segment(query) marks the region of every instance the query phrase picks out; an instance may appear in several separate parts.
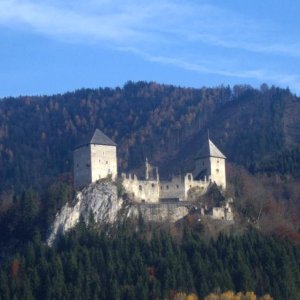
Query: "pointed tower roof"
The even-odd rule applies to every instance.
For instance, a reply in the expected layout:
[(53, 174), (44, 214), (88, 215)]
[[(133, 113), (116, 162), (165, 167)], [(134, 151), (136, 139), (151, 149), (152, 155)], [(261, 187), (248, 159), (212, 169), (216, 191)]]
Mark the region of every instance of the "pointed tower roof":
[(92, 138), (89, 143), (92, 144), (105, 145), (116, 146), (117, 144), (115, 143), (101, 131), (98, 129), (96, 129), (92, 137)]
[(103, 145), (116, 146), (118, 145), (114, 142), (100, 130), (98, 129), (96, 129), (91, 139), (86, 140), (82, 143), (78, 145), (77, 145), (75, 149), (76, 149), (82, 146), (92, 144)]
[(212, 141), (208, 138), (207, 142), (205, 144), (202, 149), (202, 150), (199, 154), (196, 159), (211, 157), (214, 157), (226, 159), (225, 155), (214, 145)]

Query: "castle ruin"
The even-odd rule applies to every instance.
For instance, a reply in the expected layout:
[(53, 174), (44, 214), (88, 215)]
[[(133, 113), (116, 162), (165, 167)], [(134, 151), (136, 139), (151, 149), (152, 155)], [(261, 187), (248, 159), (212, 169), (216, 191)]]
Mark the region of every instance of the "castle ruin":
[[(225, 162), (226, 158), (208, 137), (202, 151), (195, 160), (194, 171), (183, 176), (174, 176), (169, 180), (160, 180), (158, 168), (151, 165), (147, 158), (145, 164), (145, 177), (139, 178), (134, 174), (121, 174), (123, 185), (128, 195), (136, 202), (155, 203), (174, 200), (181, 201), (189, 200), (189, 192), (193, 189), (198, 191), (198, 194), (204, 194), (212, 183), (216, 183), (221, 189), (226, 190), (226, 177)], [(74, 184), (75, 188), (80, 188), (103, 178), (110, 176), (114, 181), (118, 176), (117, 163), (117, 145), (108, 137), (97, 128), (91, 140), (78, 146), (74, 151)]]

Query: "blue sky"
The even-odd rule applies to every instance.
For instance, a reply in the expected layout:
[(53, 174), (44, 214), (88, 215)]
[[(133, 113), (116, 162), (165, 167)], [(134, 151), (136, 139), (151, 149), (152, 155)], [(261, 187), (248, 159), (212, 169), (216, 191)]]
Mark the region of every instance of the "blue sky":
[(121, 0), (0, 0), (0, 97), (24, 95), (37, 95), (61, 93), (85, 87), (89, 88), (122, 86), (128, 80), (138, 81), (142, 80), (191, 87), (243, 84), (250, 84), (256, 87), (263, 83), (289, 88), (294, 92), (300, 95), (300, 20), (299, 22), (300, 1), (284, 0), (225, 0), (205, 1), (185, 0), (167, 1)]

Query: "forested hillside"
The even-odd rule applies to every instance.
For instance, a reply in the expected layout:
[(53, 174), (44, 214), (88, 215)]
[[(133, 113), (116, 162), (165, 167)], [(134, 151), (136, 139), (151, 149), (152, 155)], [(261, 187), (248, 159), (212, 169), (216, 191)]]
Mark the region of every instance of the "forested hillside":
[[(276, 299), (299, 299), (300, 291), (299, 251), (300, 234), (300, 172), (300, 130), (300, 100), (288, 90), (262, 85), (259, 90), (244, 86), (193, 89), (141, 82), (135, 83), (129, 82), (123, 88), (90, 90), (84, 89), (62, 95), (31, 97), (8, 98), (0, 100), (0, 299), (150, 299), (181, 299), (178, 295), (196, 294), (202, 298), (213, 292), (238, 291), (253, 291), (260, 296), (268, 292)], [(206, 138), (208, 128), (211, 139), (227, 156), (228, 197), (233, 197), (236, 214), (236, 224), (227, 235), (206, 228), (188, 216), (182, 223), (162, 229), (151, 224), (119, 224), (115, 227), (95, 231), (93, 226), (86, 228), (82, 223), (52, 249), (44, 245), (56, 212), (68, 201), (71, 205), (74, 194), (72, 187), (72, 152), (75, 146), (92, 135), (95, 128), (99, 128), (118, 143), (118, 169), (139, 171), (146, 157), (159, 166), (163, 175), (190, 169), (193, 165), (193, 160)]]
[[(300, 158), (296, 149), (300, 141), (296, 130), (300, 122), (293, 112), (300, 108), (300, 100), (288, 91), (273, 87), (269, 88), (264, 85), (258, 90), (245, 86), (192, 89), (141, 82), (135, 83), (129, 82), (123, 88), (90, 90), (84, 89), (61, 95), (33, 97), (5, 98), (0, 101), (0, 185), (1, 191), (13, 189), (19, 192), (30, 186), (40, 189), (59, 177), (70, 178), (72, 169), (72, 150), (79, 143), (91, 135), (95, 128), (99, 128), (118, 143), (120, 170), (139, 169), (147, 155), (153, 163), (160, 165), (163, 174), (174, 172), (192, 167), (194, 157), (200, 149), (209, 128), (211, 138), (227, 156), (229, 161), (241, 164), (253, 171), (271, 170), (267, 162), (276, 155), (288, 155), (292, 160)], [(290, 163), (285, 163), (284, 172), (292, 172)], [(294, 152), (292, 156), (287, 152), (290, 146)]]

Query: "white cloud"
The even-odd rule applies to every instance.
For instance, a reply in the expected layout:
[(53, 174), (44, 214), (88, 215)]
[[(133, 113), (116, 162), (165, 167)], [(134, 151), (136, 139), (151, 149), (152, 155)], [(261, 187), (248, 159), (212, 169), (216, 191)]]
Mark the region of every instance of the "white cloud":
[(196, 72), (242, 78), (253, 78), (264, 81), (269, 80), (284, 84), (299, 86), (299, 77), (288, 74), (273, 75), (272, 71), (265, 71), (262, 66), (253, 65), (251, 68), (234, 64), (220, 67), (221, 63), (211, 54), (205, 54), (199, 62), (200, 53), (203, 46), (221, 49), (232, 49), (241, 50), (255, 55), (259, 54), (278, 55), (296, 57), (300, 57), (299, 44), (284, 43), (279, 40), (273, 44), (267, 37), (273, 34), (275, 25), (246, 19), (233, 12), (210, 5), (197, 4), (191, 1), (152, 0), (154, 1), (120, 0), (67, 0), (63, 1), (53, 0), (0, 0), (0, 24), (66, 41), (102, 43), (120, 50), (130, 51), (141, 56), (147, 60), (162, 64), (170, 64), (185, 69)]
[(280, 85), (284, 87), (288, 86), (293, 88), (297, 93), (300, 93), (300, 76), (297, 75), (277, 72), (277, 73), (267, 71), (261, 68), (251, 69), (247, 70), (239, 69), (220, 68), (217, 63), (213, 61), (209, 61), (205, 60), (201, 62), (195, 62), (187, 61), (182, 58), (159, 56), (152, 55), (133, 48), (123, 48), (122, 51), (126, 51), (134, 53), (140, 56), (149, 61), (170, 65), (176, 66), (186, 70), (193, 71), (199, 73), (203, 73), (215, 75), (219, 75), (228, 77), (244, 79), (253, 79), (263, 81), (269, 81)]

